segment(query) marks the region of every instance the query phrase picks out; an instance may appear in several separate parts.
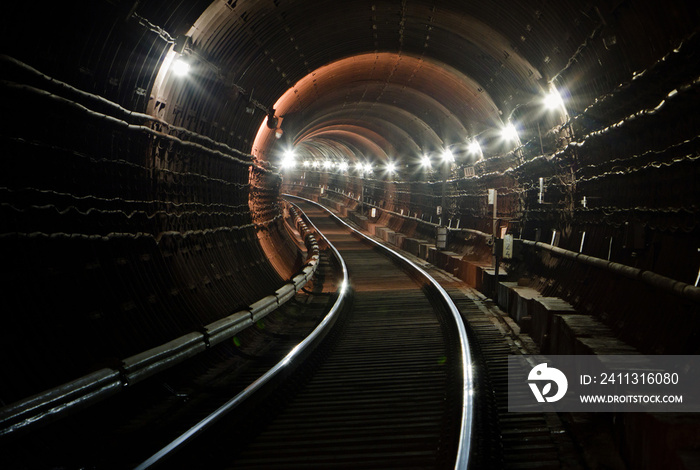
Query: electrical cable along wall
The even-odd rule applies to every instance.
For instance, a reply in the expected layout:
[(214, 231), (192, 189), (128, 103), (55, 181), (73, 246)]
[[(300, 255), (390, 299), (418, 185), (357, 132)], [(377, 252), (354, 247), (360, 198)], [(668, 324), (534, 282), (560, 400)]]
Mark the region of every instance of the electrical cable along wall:
[[(0, 367), (3, 377), (0, 398), (6, 405), (106, 366), (118, 368), (120, 360), (196, 330), (244, 308), (280, 287), (292, 276), (299, 264), (296, 245), (287, 238), (280, 209), (265, 192), (263, 203), (269, 210), (252, 219), (249, 207), (249, 171), (264, 176), (270, 186), (280, 177), (254, 165), (251, 157), (220, 143), (148, 116), (128, 111), (108, 101), (54, 81), (7, 57), (3, 57), (2, 114), (13, 118), (0, 131), (4, 154), (0, 162), (0, 254), (3, 286)], [(273, 267), (257, 238), (262, 231), (273, 243), (276, 255)]]

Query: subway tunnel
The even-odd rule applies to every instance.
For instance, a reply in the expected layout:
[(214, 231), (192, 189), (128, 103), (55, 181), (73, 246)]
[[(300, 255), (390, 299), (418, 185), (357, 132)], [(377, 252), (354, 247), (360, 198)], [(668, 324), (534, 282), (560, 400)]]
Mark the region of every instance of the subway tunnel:
[[(129, 359), (195, 333), (208, 340), (212, 326), (284, 288), (310, 264), (311, 248), (289, 224), (295, 211), (283, 197), (286, 193), (314, 199), (478, 292), (484, 302), (509, 315), (508, 289), (528, 288), (538, 296), (557, 299), (609, 332), (598, 343), (636, 355), (700, 355), (700, 217), (698, 4), (690, 1), (398, 1), (217, 0), (213, 1), (101, 0), (89, 2), (5, 4), (2, 28), (2, 152), (0, 176), (0, 253), (2, 280), (0, 339), (0, 400), (6, 468), (110, 467), (101, 460), (80, 460), (79, 451), (52, 456), (55, 447), (68, 447), (76, 422), (108, 434), (107, 424), (89, 421), (90, 410), (127, 407), (140, 385), (129, 381)], [(628, 414), (579, 417), (604, 437), (581, 439), (559, 463), (561, 468), (656, 468), (653, 463), (666, 462), (669, 468), (695, 468), (700, 460), (700, 425), (695, 414)], [(50, 392), (90, 376), (111, 384), (56, 412), (47, 410)], [(533, 338), (534, 352), (572, 354), (574, 349), (555, 349), (552, 336), (514, 313), (516, 331)], [(174, 372), (151, 371), (144, 387), (168, 391)], [(518, 242), (515, 256), (504, 260), (498, 250), (507, 235)], [(206, 368), (207, 360), (188, 352), (189, 370)], [(36, 405), (45, 410), (35, 417), (27, 410)]]

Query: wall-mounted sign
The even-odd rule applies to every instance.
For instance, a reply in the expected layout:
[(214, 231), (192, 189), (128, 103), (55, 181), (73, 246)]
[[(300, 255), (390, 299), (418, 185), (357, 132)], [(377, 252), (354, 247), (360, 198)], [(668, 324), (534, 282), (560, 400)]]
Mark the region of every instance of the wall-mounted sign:
[(513, 235), (511, 234), (506, 234), (503, 238), (503, 258), (506, 259), (512, 259), (513, 255)]
[(437, 232), (436, 243), (436, 247), (441, 250), (446, 249), (447, 245), (447, 235), (448, 231), (446, 227), (438, 227)]
[(488, 204), (491, 205), (495, 203), (496, 197), (496, 189), (488, 189)]

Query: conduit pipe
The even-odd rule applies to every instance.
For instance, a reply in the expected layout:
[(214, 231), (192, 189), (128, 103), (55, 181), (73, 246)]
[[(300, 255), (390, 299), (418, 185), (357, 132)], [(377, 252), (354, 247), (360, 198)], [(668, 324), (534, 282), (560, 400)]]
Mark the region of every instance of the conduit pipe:
[(700, 304), (700, 288), (689, 284), (666, 277), (650, 271), (642, 270), (626, 265), (578, 253), (540, 242), (536, 242), (528, 240), (522, 240), (524, 245), (546, 250), (564, 258), (571, 259), (582, 263), (591, 266), (617, 274), (630, 279), (642, 282), (650, 286), (669, 293), (679, 296)]

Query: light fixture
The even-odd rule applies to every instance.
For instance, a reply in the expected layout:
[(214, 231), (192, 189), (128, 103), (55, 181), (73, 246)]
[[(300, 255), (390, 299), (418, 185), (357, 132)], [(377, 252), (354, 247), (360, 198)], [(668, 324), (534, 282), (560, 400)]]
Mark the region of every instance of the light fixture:
[(364, 167), (364, 171), (368, 173), (371, 173), (372, 171), (372, 164), (370, 163), (365, 163)]
[(361, 162), (357, 162), (355, 166), (357, 172), (362, 173), (364, 170), (364, 166)]
[(544, 106), (549, 110), (553, 110), (560, 109), (564, 107), (564, 103), (562, 98), (560, 94), (556, 88), (552, 87), (549, 93), (544, 97), (543, 102)]
[(332, 162), (329, 160), (325, 160), (323, 163), (323, 165), (324, 169), (328, 170), (329, 169), (332, 167)]
[(517, 130), (515, 126), (512, 122), (508, 122), (508, 124), (502, 128), (501, 133), (501, 137), (506, 141), (518, 141), (518, 134)]
[(386, 165), (386, 171), (390, 174), (394, 173), (396, 171), (396, 167), (395, 163), (391, 162), (388, 162)]
[(303, 166), (307, 168), (311, 166), (311, 162), (308, 160), (307, 160), (303, 162)]
[(313, 166), (311, 167), (315, 169), (318, 168), (319, 164), (320, 163), (316, 160), (314, 160), (311, 165)]
[(431, 160), (429, 156), (427, 155), (423, 155), (423, 156), (421, 159), (421, 165), (425, 168), (430, 168), (431, 166)]
[(480, 155), (482, 152), (481, 147), (478, 141), (474, 138), (469, 142), (468, 147), (467, 149), (470, 154), (476, 155)]
[(271, 109), (267, 116), (267, 119), (266, 124), (269, 129), (275, 129), (278, 127), (279, 119), (275, 115), (276, 110), (275, 109)]
[(339, 170), (342, 172), (344, 172), (348, 170), (348, 163), (346, 162), (341, 162), (339, 165)]
[(445, 150), (442, 155), (444, 163), (454, 163), (455, 160), (452, 151), (449, 149), (445, 149)]
[(295, 153), (293, 150), (289, 149), (284, 152), (284, 154), (281, 165), (282, 165), (282, 168), (294, 168), (296, 164), (295, 157)]
[(190, 64), (182, 57), (178, 57), (173, 63), (171, 67), (174, 74), (178, 76), (184, 76), (188, 74), (190, 70)]

